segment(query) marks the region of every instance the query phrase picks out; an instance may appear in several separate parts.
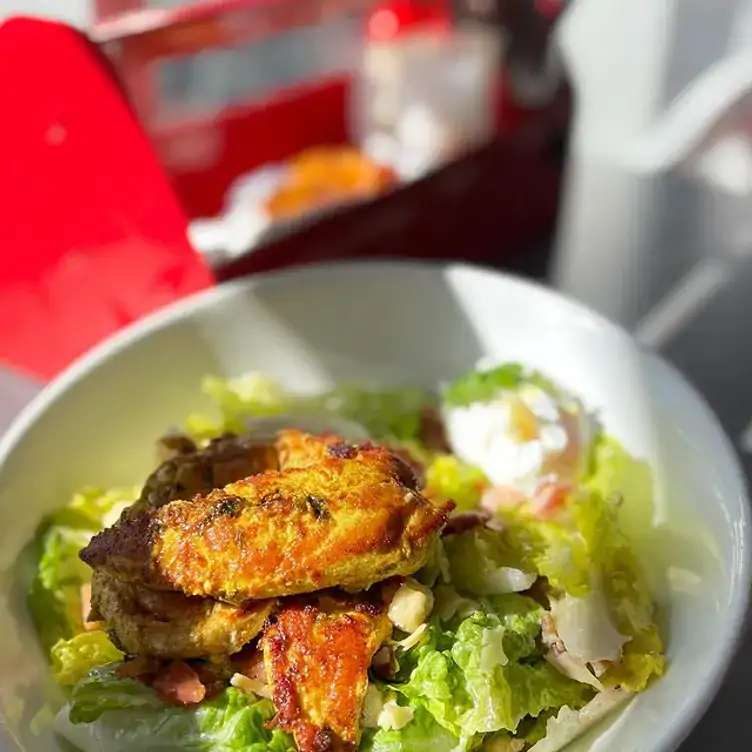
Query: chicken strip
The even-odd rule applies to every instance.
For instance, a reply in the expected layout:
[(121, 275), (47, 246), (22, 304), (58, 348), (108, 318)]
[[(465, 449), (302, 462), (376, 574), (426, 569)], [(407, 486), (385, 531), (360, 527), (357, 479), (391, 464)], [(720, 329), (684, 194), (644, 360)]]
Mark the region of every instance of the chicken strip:
[(294, 735), (299, 752), (346, 752), (357, 749), (360, 736), (361, 712), (368, 684), (368, 670), (373, 656), (384, 641), (391, 635), (392, 629), (379, 588), (373, 588), (371, 592), (349, 596), (335, 593), (292, 599), (283, 605), (275, 621), (266, 631), (261, 641), (268, 682), (277, 714), (272, 722), (276, 727)]
[(131, 518), (146, 510), (159, 508), (174, 500), (189, 500), (198, 494), (205, 493), (258, 473), (278, 467), (277, 452), (273, 445), (261, 444), (250, 435), (225, 434), (211, 441), (205, 448), (200, 450), (194, 444), (192, 451), (190, 440), (184, 439), (177, 446), (172, 440), (169, 447), (174, 455), (162, 463), (148, 478), (138, 500), (125, 511), (124, 517)]
[[(102, 571), (95, 572), (92, 583), (90, 620), (104, 620), (113, 640), (128, 654), (168, 659), (227, 655), (238, 651), (257, 635), (275, 605), (272, 601), (255, 601), (236, 607), (211, 599), (189, 597), (180, 592), (156, 591), (136, 582), (124, 582)], [(161, 507), (175, 499), (189, 500), (196, 495), (277, 466), (277, 453), (273, 446), (256, 443), (252, 437), (227, 434), (212, 441), (201, 451), (187, 436), (167, 436), (160, 440), (160, 452), (168, 457), (147, 480), (139, 500), (125, 512), (124, 517), (134, 517), (143, 511)]]
[(242, 606), (235, 606), (207, 598), (187, 597), (183, 593), (151, 590), (137, 583), (123, 582), (103, 571), (94, 572), (92, 587), (92, 606), (104, 619), (114, 641), (125, 654), (153, 657), (161, 659), (185, 659), (234, 654), (256, 637), (275, 608), (274, 600), (252, 601)]
[(285, 429), (277, 434), (275, 444), (280, 470), (305, 467), (321, 462), (334, 452), (336, 457), (337, 447), (342, 447), (343, 452), (348, 453), (351, 447), (335, 434), (312, 435), (296, 429)]
[(455, 504), (449, 501), (434, 506), (415, 490), (415, 479), (407, 465), (383, 447), (335, 445), (321, 462), (307, 467), (265, 472), (190, 501), (174, 501), (161, 508), (122, 521), (95, 536), (79, 556), (92, 568), (103, 568), (119, 577), (138, 580), (157, 589), (181, 590), (188, 595), (210, 596), (232, 603), (309, 592), (336, 586), (355, 592), (394, 575), (410, 575), (425, 565), (429, 550)]

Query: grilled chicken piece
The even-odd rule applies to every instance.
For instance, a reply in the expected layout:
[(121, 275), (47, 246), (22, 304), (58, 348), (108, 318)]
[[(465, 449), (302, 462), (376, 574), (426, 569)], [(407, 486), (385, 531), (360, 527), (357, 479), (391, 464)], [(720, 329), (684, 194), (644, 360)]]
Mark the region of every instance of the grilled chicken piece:
[[(93, 577), (90, 619), (104, 620), (113, 639), (128, 654), (166, 659), (186, 659), (236, 653), (256, 636), (274, 607), (274, 601), (251, 601), (238, 607), (208, 598), (190, 597), (180, 592), (154, 590), (135, 582), (126, 582), (99, 570)], [(319, 460), (333, 440), (302, 435), (297, 431), (280, 431), (276, 447), (256, 445), (249, 436), (226, 435), (211, 442), (206, 449), (200, 451), (188, 437), (172, 436), (161, 439), (162, 448), (171, 455), (149, 478), (137, 506), (131, 509), (130, 516), (137, 516), (139, 509), (158, 508), (175, 499), (189, 499), (199, 492), (212, 490), (212, 483), (225, 483), (277, 466), (277, 452), (282, 461), (303, 466)]]
[(326, 458), (312, 466), (262, 473), (190, 501), (174, 501), (161, 508), (122, 521), (95, 536), (80, 555), (85, 563), (123, 578), (138, 580), (152, 588), (184, 591), (187, 595), (209, 596), (232, 603), (310, 592), (336, 586), (355, 592), (394, 575), (411, 575), (425, 564), (429, 550), (454, 506), (450, 501), (434, 506), (415, 490), (415, 477), (402, 461), (383, 447), (331, 447)]
[(197, 494), (205, 493), (266, 470), (278, 468), (277, 453), (273, 446), (261, 444), (250, 435), (227, 434), (211, 441), (206, 448), (199, 450), (194, 446), (194, 451), (189, 451), (190, 446), (183, 441), (176, 448), (171, 441), (173, 456), (165, 461), (149, 476), (138, 500), (125, 511), (124, 517), (132, 518), (144, 511), (160, 508), (174, 499), (189, 500)]
[[(134, 582), (125, 582), (100, 571), (93, 576), (90, 619), (104, 620), (113, 638), (127, 654), (163, 658), (190, 658), (230, 654), (238, 651), (258, 634), (274, 606), (273, 601), (257, 601), (235, 607), (211, 599), (188, 597), (180, 592), (157, 591)], [(253, 437), (228, 434), (211, 441), (202, 451), (187, 436), (167, 436), (160, 440), (159, 449), (165, 461), (148, 477), (140, 498), (125, 512), (124, 517), (134, 517), (144, 511), (161, 507), (175, 499), (189, 500), (196, 495), (277, 466), (277, 455), (274, 447), (254, 442)]]
[(253, 601), (241, 606), (230, 605), (208, 598), (188, 597), (179, 592), (155, 591), (136, 583), (120, 581), (102, 570), (94, 573), (92, 588), (92, 606), (103, 618), (114, 640), (125, 654), (168, 659), (185, 659), (234, 654), (257, 636), (276, 605), (274, 600)]
[(275, 444), (280, 469), (302, 468), (318, 463), (340, 451), (346, 455), (352, 451), (352, 447), (334, 434), (312, 435), (296, 429), (286, 429), (278, 433)]
[(360, 733), (361, 711), (368, 684), (368, 669), (373, 655), (393, 631), (379, 587), (374, 587), (371, 592), (349, 596), (341, 593), (322, 594), (310, 597), (292, 599), (283, 605), (275, 621), (266, 631), (261, 641), (268, 682), (277, 714), (272, 722), (276, 727), (293, 734), (300, 752), (346, 752), (357, 749)]

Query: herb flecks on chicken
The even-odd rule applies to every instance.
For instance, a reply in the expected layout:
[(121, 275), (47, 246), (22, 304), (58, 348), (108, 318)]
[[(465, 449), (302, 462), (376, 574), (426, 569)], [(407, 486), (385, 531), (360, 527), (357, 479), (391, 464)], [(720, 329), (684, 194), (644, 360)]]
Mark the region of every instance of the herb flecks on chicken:
[(187, 595), (208, 596), (232, 603), (305, 593), (335, 587), (357, 592), (391, 576), (412, 574), (425, 564), (431, 544), (444, 525), (454, 504), (433, 505), (418, 493), (412, 473), (400, 459), (383, 447), (332, 445), (319, 463), (278, 471), (267, 471), (190, 501), (174, 501), (156, 510), (123, 521), (95, 536), (81, 554), (83, 561), (96, 569), (103, 569), (120, 578), (137, 580), (151, 588), (181, 591)]

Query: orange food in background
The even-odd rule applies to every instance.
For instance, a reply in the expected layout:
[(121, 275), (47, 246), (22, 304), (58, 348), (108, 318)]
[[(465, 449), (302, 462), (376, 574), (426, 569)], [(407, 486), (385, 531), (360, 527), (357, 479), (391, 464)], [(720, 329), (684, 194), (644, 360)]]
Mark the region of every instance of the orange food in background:
[(356, 200), (365, 200), (375, 197), (398, 183), (396, 173), (390, 168), (374, 163), (355, 148), (349, 147), (316, 147), (301, 152), (286, 163), (287, 174), (280, 185), (266, 203), (266, 210), (273, 219), (288, 219), (315, 209)]

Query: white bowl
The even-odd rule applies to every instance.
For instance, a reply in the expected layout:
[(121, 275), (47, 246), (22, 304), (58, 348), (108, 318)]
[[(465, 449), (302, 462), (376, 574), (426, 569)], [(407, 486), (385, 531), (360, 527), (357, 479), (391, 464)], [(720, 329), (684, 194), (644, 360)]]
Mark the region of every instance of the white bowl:
[[(710, 410), (687, 382), (657, 357), (639, 349), (627, 334), (581, 306), (547, 290), (501, 274), (463, 266), (426, 266), (404, 263), (362, 263), (308, 268), (263, 276), (223, 286), (167, 308), (101, 345), (49, 386), (20, 417), (0, 443), (0, 604), (0, 700), (8, 725), (0, 740), (0, 750), (10, 749), (12, 734), (31, 750), (58, 749), (53, 738), (31, 735), (28, 718), (51, 685), (48, 672), (22, 603), (30, 575), (22, 553), (42, 515), (65, 502), (73, 490), (83, 485), (135, 484), (150, 471), (154, 438), (193, 411), (207, 407), (198, 384), (206, 373), (236, 375), (253, 368), (267, 371), (296, 389), (317, 390), (344, 379), (378, 383), (413, 382), (433, 387), (472, 367), (481, 356), (522, 361), (546, 372), (599, 410), (606, 427), (634, 453), (650, 460), (655, 470), (656, 513), (653, 528), (646, 527), (643, 545), (661, 553), (646, 559), (662, 610), (671, 666), (665, 677), (632, 703), (601, 735), (594, 748), (631, 752), (674, 751), (709, 704), (733, 655), (745, 616), (750, 582), (749, 537), (750, 523), (743, 477), (733, 450)], [(26, 717), (17, 725), (19, 701), (25, 702)], [(594, 734), (571, 748), (585, 749)]]

